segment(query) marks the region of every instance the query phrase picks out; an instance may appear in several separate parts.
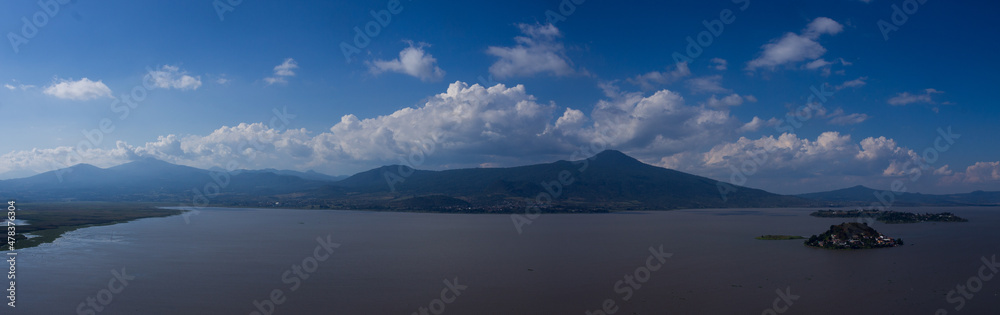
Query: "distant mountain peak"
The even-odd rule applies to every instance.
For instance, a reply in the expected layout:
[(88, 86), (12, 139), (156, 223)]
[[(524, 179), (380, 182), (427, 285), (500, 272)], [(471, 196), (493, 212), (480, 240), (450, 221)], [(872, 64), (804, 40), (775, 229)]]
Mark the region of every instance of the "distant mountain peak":
[(620, 151), (616, 150), (609, 149), (601, 152), (597, 154), (593, 157), (596, 161), (604, 163), (623, 164), (646, 164)]
[(100, 169), (100, 168), (90, 164), (82, 163), (80, 163), (69, 167), (69, 169), (76, 170), (85, 170)]

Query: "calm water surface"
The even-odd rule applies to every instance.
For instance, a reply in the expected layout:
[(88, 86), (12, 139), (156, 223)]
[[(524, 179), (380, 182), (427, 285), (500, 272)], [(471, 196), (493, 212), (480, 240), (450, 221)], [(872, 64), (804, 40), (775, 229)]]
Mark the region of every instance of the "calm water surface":
[[(257, 309), (253, 302), (267, 300), (273, 290), (281, 290), (283, 303), (275, 306), (274, 314), (410, 314), (439, 300), (447, 278), (467, 287), (452, 303), (444, 303), (444, 314), (579, 314), (600, 309), (607, 298), (615, 301), (619, 314), (760, 314), (780, 298), (777, 288), (798, 296), (783, 314), (932, 314), (941, 307), (951, 314), (996, 314), (1000, 307), (1000, 277), (985, 282), (959, 312), (945, 299), (948, 292), (977, 274), (984, 258), (1000, 253), (1000, 208), (974, 208), (912, 209), (921, 212), (951, 211), (972, 221), (967, 223), (873, 224), (881, 233), (906, 240), (905, 247), (856, 251), (832, 251), (805, 247), (801, 241), (759, 241), (753, 237), (764, 234), (814, 235), (849, 219), (816, 218), (808, 216), (811, 209), (692, 210), (580, 215), (542, 215), (518, 235), (509, 215), (471, 215), (263, 209), (203, 209), (187, 223), (181, 216), (145, 219), (124, 224), (87, 228), (69, 233), (54, 243), (20, 251), (18, 258), (18, 302), (15, 314), (77, 314), (78, 305), (108, 289), (114, 270), (133, 278), (120, 292), (110, 295), (110, 302), (99, 314), (251, 314)], [(615, 285), (646, 264), (652, 247), (674, 254), (625, 300)], [(301, 272), (309, 278), (282, 274), (314, 256), (320, 236), (341, 245), (328, 258)], [(301, 284), (293, 291), (294, 278)]]

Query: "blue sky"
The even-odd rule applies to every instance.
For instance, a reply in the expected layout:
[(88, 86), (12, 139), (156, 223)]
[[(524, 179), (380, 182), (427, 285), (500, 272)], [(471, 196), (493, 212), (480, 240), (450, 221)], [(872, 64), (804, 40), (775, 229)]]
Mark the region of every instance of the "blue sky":
[[(1000, 149), (994, 137), (1000, 112), (994, 96), (998, 28), (990, 17), (1000, 4), (927, 1), (914, 9), (903, 1), (721, 1), (677, 2), (545, 1), (463, 2), (402, 1), (394, 14), (388, 11), (391, 1), (318, 2), (245, 0), (220, 14), (213, 0), (169, 2), (125, 1), (73, 1), (44, 8), (32, 1), (2, 3), (0, 27), (8, 40), (0, 50), (0, 107), (8, 134), (0, 144), (0, 171), (15, 175), (45, 171), (82, 162), (107, 167), (144, 155), (204, 168), (235, 162), (239, 168), (313, 169), (330, 174), (349, 174), (379, 165), (400, 163), (421, 144), (435, 150), (413, 166), (428, 169), (507, 166), (569, 158), (580, 147), (596, 143), (625, 152), (649, 163), (730, 182), (739, 168), (752, 161), (745, 185), (783, 193), (797, 193), (863, 184), (884, 189), (894, 180), (903, 180), (911, 190), (934, 193), (1000, 189)], [(392, 18), (347, 62), (340, 43), (354, 44), (356, 30), (376, 22), (372, 9)], [(926, 165), (916, 181), (913, 168), (947, 126), (962, 136)], [(703, 31), (712, 42), (700, 47), (701, 54), (679, 65), (676, 60)], [(912, 12), (885, 37), (878, 22), (893, 23), (894, 4)], [(788, 129), (787, 116), (803, 106), (811, 109), (799, 128)], [(115, 129), (89, 141), (82, 131), (97, 129), (105, 118)], [(145, 97), (123, 117), (124, 96), (136, 91)], [(812, 86), (834, 92), (826, 101), (809, 98)], [(275, 110), (287, 112), (295, 118), (273, 120)], [(562, 10), (565, 19), (549, 20), (545, 14)], [(731, 23), (713, 23), (728, 9)], [(724, 26), (715, 36), (704, 24)], [(752, 160), (752, 152), (767, 152), (764, 160)], [(254, 140), (268, 144), (246, 149)]]

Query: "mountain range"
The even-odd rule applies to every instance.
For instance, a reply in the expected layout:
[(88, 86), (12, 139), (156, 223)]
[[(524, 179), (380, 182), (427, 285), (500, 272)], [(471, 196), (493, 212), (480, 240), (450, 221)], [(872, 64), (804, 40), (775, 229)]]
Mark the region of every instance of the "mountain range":
[(548, 212), (599, 212), (621, 210), (659, 210), (691, 208), (825, 207), (830, 206), (867, 206), (889, 197), (895, 206), (923, 206), (1000, 205), (1000, 192), (974, 192), (965, 194), (935, 195), (912, 193), (895, 194), (859, 186), (839, 190), (790, 196), (777, 194), (758, 189), (728, 185), (708, 178), (645, 164), (619, 151), (607, 150), (584, 160), (556, 162), (505, 168), (476, 168), (436, 171), (412, 169), (401, 165), (384, 166), (345, 177), (330, 176), (312, 171), (303, 172), (271, 169), (227, 171), (215, 168), (209, 170), (177, 165), (147, 157), (107, 169), (81, 164), (24, 178), (0, 180), (0, 195), (24, 201), (50, 201), (57, 200), (177, 202), (183, 204), (197, 203), (224, 206), (271, 206), (313, 208), (462, 212), (519, 212), (532, 205), (538, 205)]

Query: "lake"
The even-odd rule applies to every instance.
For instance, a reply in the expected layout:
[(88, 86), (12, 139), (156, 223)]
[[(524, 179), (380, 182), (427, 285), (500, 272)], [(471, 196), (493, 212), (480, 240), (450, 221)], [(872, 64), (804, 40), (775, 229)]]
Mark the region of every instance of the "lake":
[[(895, 209), (918, 212), (952, 212), (971, 221), (966, 223), (870, 224), (881, 233), (906, 240), (903, 247), (850, 251), (836, 251), (805, 247), (801, 240), (767, 241), (753, 239), (762, 234), (814, 235), (824, 232), (829, 226), (854, 219), (818, 218), (807, 215), (815, 209), (719, 209), (599, 214), (541, 214), (519, 235), (509, 215), (481, 215), (265, 209), (202, 209), (195, 215), (143, 219), (123, 224), (74, 230), (51, 244), (18, 251), (18, 314), (269, 314), (420, 314), (421, 306), (427, 314), (594, 314), (606, 306), (618, 314), (932, 314), (943, 308), (951, 314), (993, 314), (1000, 309), (1000, 278), (978, 277), (983, 261), (1000, 252), (1000, 207)], [(949, 291), (969, 283), (979, 287), (961, 303), (946, 301)]]

